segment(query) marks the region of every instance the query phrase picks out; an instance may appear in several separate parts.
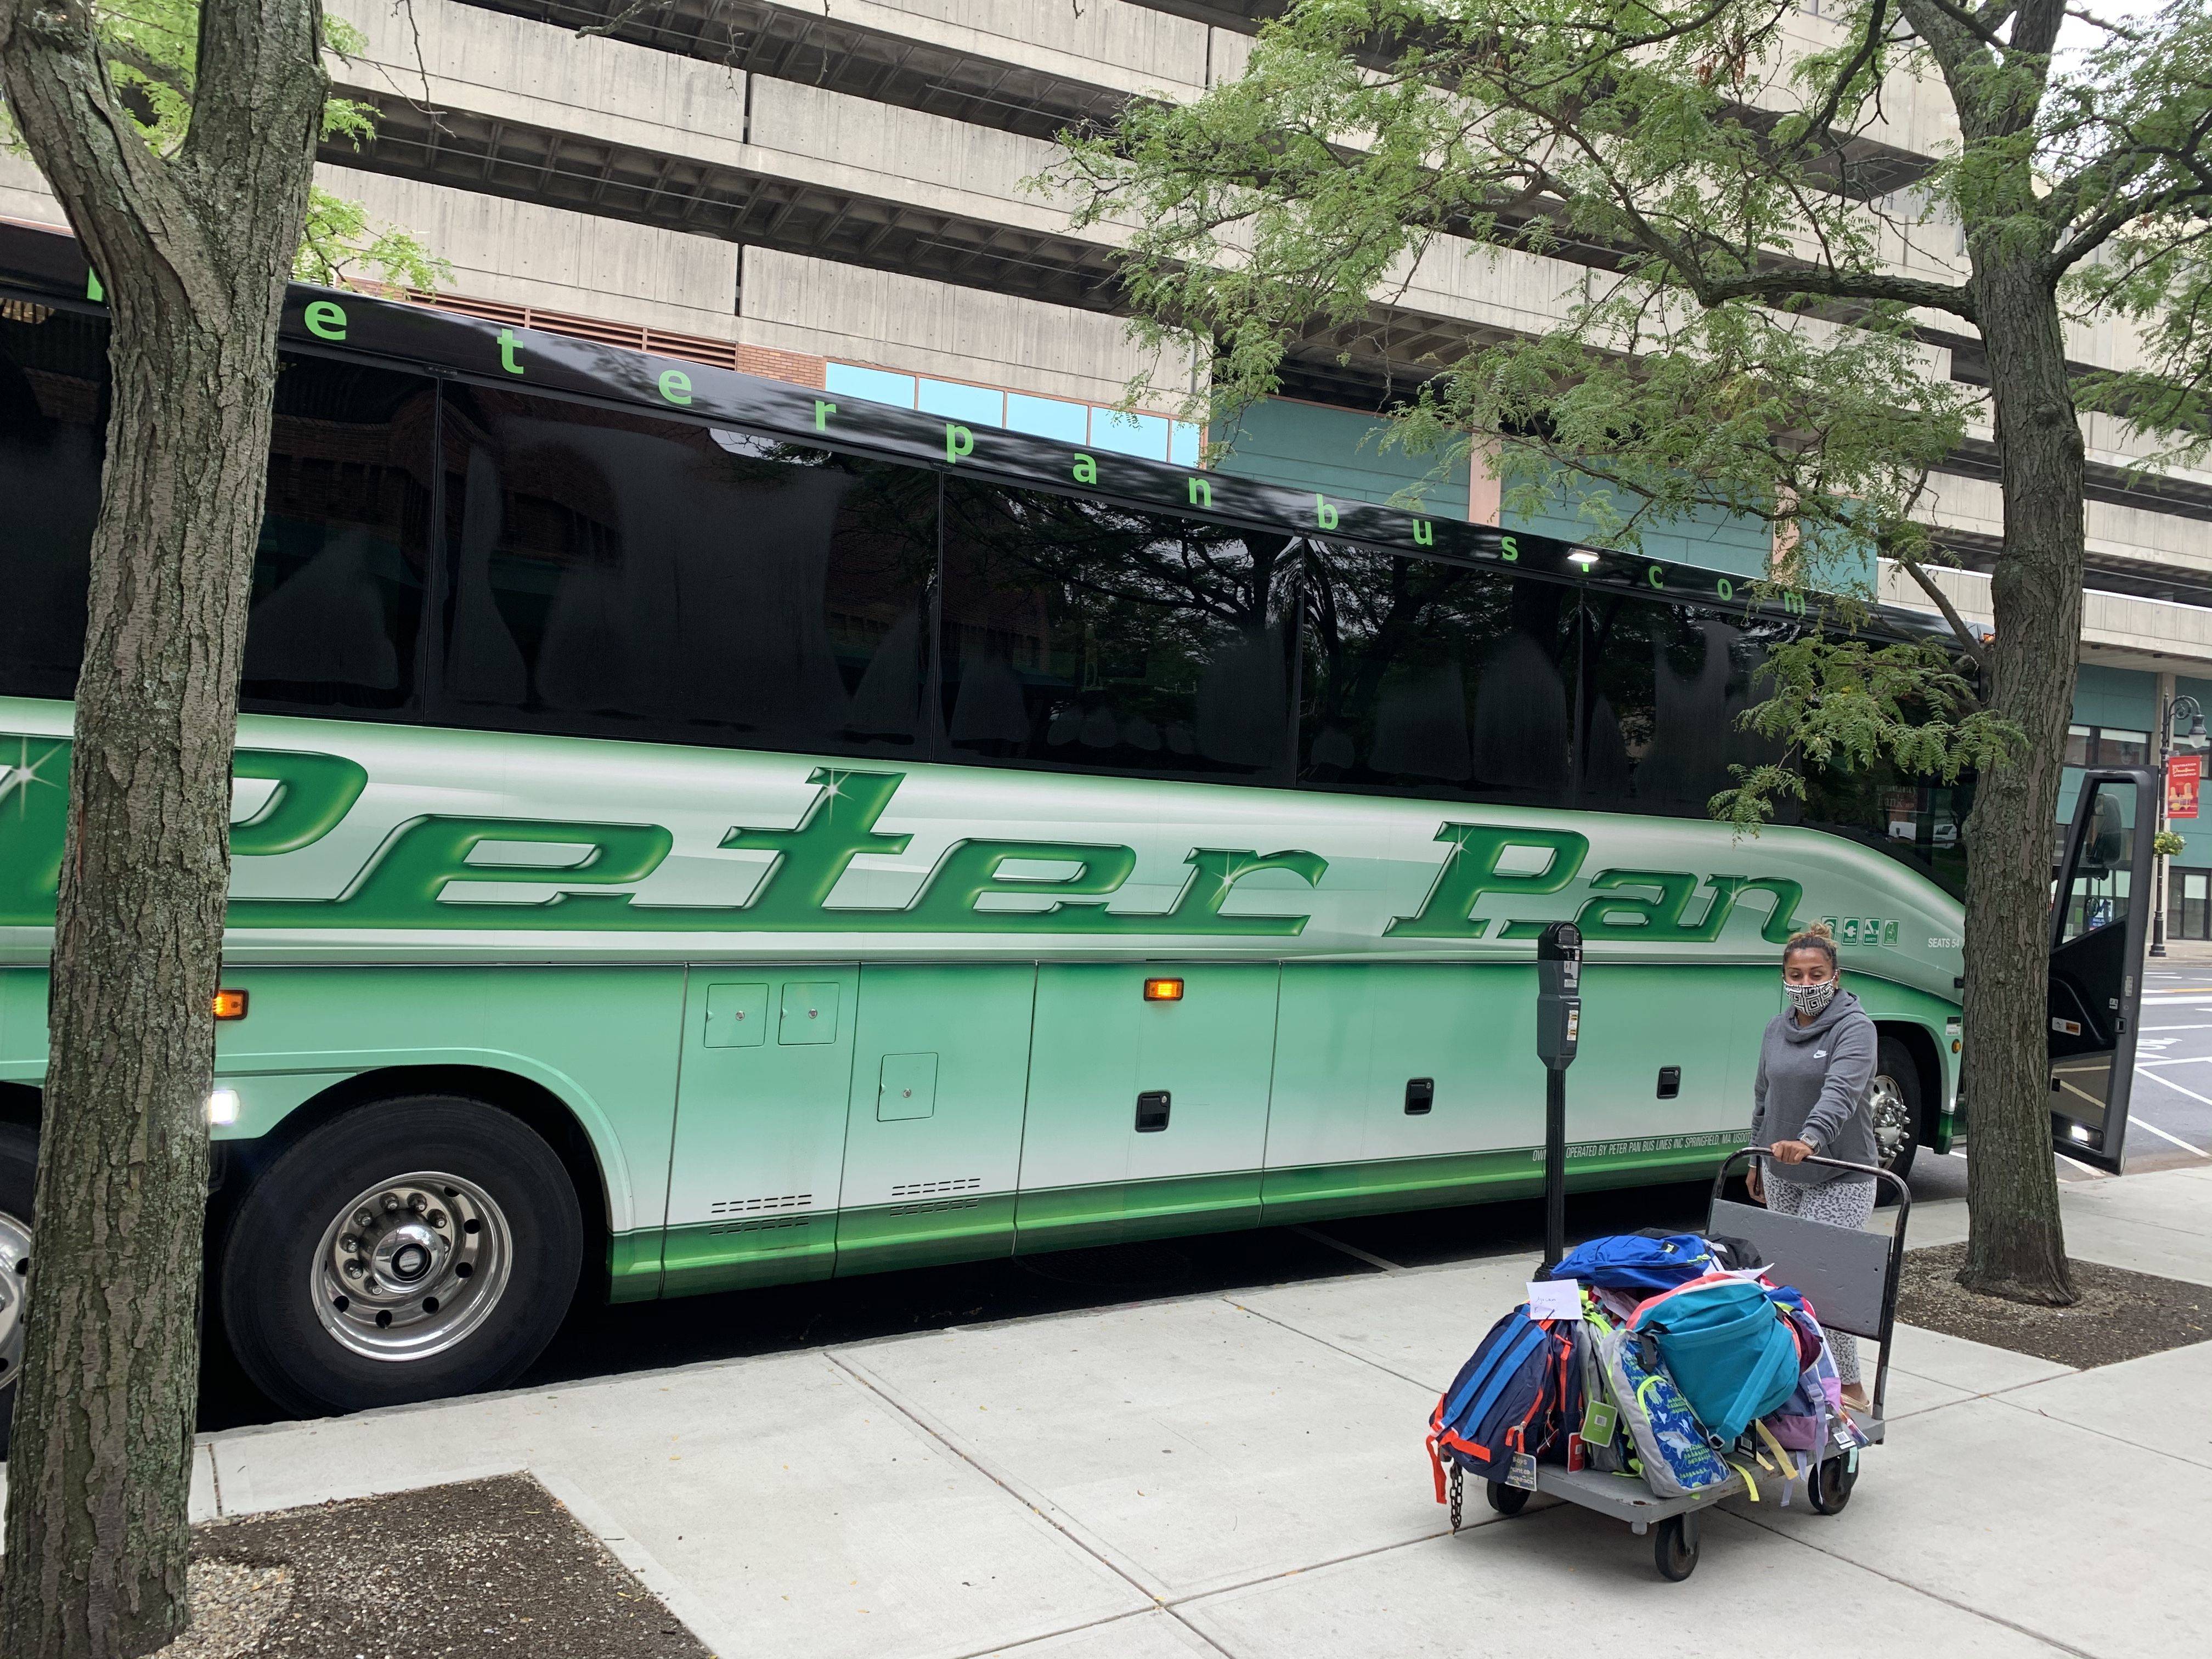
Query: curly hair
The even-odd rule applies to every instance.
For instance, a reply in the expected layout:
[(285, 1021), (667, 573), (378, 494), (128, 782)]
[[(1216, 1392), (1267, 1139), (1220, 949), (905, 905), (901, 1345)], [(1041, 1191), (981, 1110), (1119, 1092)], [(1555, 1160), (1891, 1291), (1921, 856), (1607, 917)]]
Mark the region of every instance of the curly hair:
[(1784, 947), (1784, 955), (1785, 963), (1789, 956), (1802, 951), (1816, 951), (1826, 957), (1832, 974), (1839, 970), (1839, 963), (1831, 929), (1826, 922), (1814, 922), (1802, 932), (1790, 938)]

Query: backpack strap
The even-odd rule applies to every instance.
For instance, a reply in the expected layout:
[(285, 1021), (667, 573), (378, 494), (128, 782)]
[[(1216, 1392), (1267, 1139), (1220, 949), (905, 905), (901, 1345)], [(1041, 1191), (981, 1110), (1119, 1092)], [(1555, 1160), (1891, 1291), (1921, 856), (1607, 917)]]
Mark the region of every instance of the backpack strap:
[(1455, 1393), (1440, 1403), (1436, 1423), (1440, 1429), (1445, 1425), (1480, 1421), (1495, 1402), (1513, 1373), (1549, 1335), (1548, 1327), (1533, 1321), (1523, 1321), (1524, 1328), (1498, 1346)]
[(1789, 1473), (1795, 1466), (1794, 1460), (1762, 1419), (1754, 1419), (1753, 1426), (1768, 1450), (1771, 1452), (1778, 1469), (1786, 1480)]

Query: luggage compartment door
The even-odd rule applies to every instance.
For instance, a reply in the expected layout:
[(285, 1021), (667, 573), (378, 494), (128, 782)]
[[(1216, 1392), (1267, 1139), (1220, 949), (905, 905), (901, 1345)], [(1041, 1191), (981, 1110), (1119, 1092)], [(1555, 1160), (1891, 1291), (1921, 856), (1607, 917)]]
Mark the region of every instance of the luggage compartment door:
[[(1258, 1222), (1273, 1060), (1279, 967), (1269, 964), (1044, 964), (1039, 966), (1017, 1218), (1018, 1250), (1056, 1249), (1148, 1236), (1231, 1229)], [(1146, 980), (1176, 981), (1181, 994), (1172, 999), (1147, 1000)]]
[(839, 1274), (1010, 1254), (1012, 1250), (1036, 976), (1033, 963), (866, 967), (862, 968), (837, 1237)]
[(796, 968), (694, 966), (688, 971), (665, 1256), (664, 1294), (677, 1294), (826, 1276), (831, 1272), (853, 1058), (857, 967), (810, 964)]

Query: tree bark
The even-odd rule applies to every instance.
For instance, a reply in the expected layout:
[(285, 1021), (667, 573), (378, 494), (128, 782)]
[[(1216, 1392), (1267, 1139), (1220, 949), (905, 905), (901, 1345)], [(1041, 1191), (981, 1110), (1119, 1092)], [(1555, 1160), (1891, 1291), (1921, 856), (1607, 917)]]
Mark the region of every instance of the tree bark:
[(25, 1361), (15, 1410), (0, 1605), (0, 1650), (15, 1659), (133, 1659), (170, 1641), (185, 1625), (186, 1509), (196, 1403), (208, 1095), (228, 861), (229, 778), (251, 573), (264, 494), (278, 317), (302, 222), (326, 82), (318, 58), (318, 0), (207, 0), (201, 12), (194, 123), (174, 155), (155, 155), (137, 135), (106, 78), (85, 0), (5, 0), (0, 6), (0, 74), (21, 134), (85, 246), (112, 304), (112, 410), (91, 574), (58, 918)]
[(1997, 246), (2008, 229), (2000, 224), (1977, 253), (1972, 288), (1989, 362), (2001, 468), (2005, 547), (1991, 579), (1995, 629), (1990, 705), (2027, 734), (2027, 750), (2020, 763), (1982, 775), (1969, 826), (1972, 860), (1966, 921), (1966, 988), (1962, 1034), (1971, 1070), (1968, 1251), (1960, 1279), (1969, 1289), (2014, 1300), (2064, 1306), (2078, 1299), (2067, 1264), (2051, 1147), (2046, 1032), (2051, 858), (2060, 776), (2079, 653), (2085, 556), (2084, 444), (2069, 386), (2060, 318), (2052, 281), (2033, 256)]

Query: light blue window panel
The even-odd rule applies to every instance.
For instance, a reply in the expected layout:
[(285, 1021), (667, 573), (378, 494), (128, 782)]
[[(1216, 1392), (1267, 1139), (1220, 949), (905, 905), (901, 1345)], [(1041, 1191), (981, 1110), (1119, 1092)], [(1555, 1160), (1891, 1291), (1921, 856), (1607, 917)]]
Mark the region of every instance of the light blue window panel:
[(1088, 441), (1089, 410), (1086, 405), (1018, 393), (1007, 394), (1006, 424), (1011, 429), (1080, 447)]
[(1200, 453), (1201, 428), (1194, 422), (1174, 421), (1170, 422), (1169, 459), (1172, 465), (1194, 468), (1198, 464)]
[(924, 378), (920, 380), (918, 407), (921, 411), (960, 422), (997, 427), (1005, 425), (1005, 394), (1000, 390)]
[(1097, 450), (1162, 461), (1166, 457), (1169, 422), (1162, 416), (1132, 414), (1105, 407), (1092, 406), (1090, 445)]
[(862, 367), (831, 362), (826, 365), (825, 390), (833, 398), (841, 396), (911, 409), (915, 405), (916, 378)]

